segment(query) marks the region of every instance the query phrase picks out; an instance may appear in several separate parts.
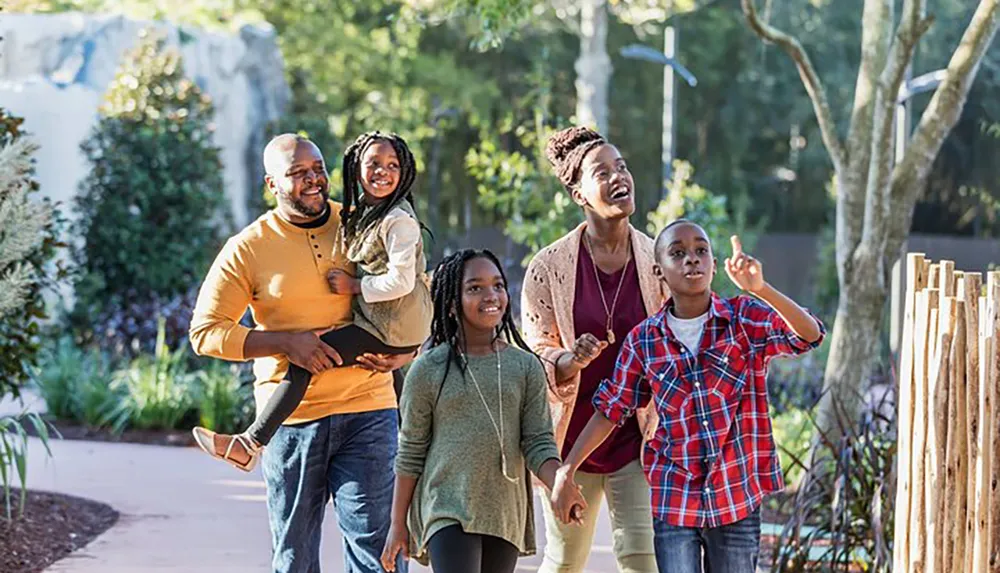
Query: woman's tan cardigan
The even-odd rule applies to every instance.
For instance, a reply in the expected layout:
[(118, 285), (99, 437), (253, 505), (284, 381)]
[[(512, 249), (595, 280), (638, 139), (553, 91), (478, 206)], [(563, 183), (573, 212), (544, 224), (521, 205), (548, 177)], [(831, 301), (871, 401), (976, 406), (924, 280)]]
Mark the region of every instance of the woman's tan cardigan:
[[(529, 263), (523, 285), (521, 306), (523, 330), (527, 344), (542, 357), (546, 370), (548, 385), (548, 398), (555, 431), (556, 444), (562, 450), (579, 389), (580, 375), (558, 385), (555, 364), (559, 356), (573, 347), (576, 337), (573, 314), (580, 243), (585, 224), (581, 225), (542, 250)], [(630, 225), (632, 246), (647, 316), (656, 313), (662, 306), (666, 297), (665, 286), (654, 274), (654, 241)], [(651, 438), (656, 428), (657, 417), (652, 401), (636, 413), (645, 441)]]

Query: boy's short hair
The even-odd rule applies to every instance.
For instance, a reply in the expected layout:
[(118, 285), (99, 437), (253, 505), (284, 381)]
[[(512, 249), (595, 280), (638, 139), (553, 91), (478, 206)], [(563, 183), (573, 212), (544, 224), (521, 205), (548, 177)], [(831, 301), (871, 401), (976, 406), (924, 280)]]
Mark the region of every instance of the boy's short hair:
[[(707, 238), (708, 236), (707, 232), (702, 227), (692, 220), (683, 218), (679, 218), (672, 221), (661, 229), (657, 235), (654, 244), (654, 257), (658, 255), (664, 239), (668, 230), (680, 224), (689, 224), (699, 227), (705, 234)], [(709, 238), (709, 244), (711, 244), (711, 240)]]

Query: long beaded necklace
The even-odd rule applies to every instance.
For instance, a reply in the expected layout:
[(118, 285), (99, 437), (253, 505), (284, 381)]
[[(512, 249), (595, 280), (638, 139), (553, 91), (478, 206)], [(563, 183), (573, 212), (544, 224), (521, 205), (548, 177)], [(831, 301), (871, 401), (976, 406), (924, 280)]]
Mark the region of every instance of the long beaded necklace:
[(470, 366), (467, 357), (463, 356), (466, 370), (470, 376), (492, 424), (494, 428), (500, 446), (501, 466), (502, 473), (505, 479), (511, 483), (519, 483), (519, 477), (510, 477), (508, 474), (508, 467), (506, 455), (504, 449), (504, 436), (503, 403), (501, 384), (502, 379), (500, 355), (499, 351), (494, 347), (494, 354), (496, 358), (497, 374), (497, 385), (499, 401), (499, 425), (485, 399), (484, 395)]

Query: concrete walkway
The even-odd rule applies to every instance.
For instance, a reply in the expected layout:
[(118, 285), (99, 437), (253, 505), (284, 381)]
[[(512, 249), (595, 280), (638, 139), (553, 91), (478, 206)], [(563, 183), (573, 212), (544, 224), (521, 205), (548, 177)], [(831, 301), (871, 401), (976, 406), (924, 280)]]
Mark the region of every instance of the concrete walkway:
[[(53, 458), (46, 458), (41, 442), (34, 440), (30, 447), (28, 483), (32, 489), (65, 493), (106, 502), (122, 514), (119, 523), (86, 547), (52, 566), (48, 571), (63, 573), (122, 573), (165, 572), (190, 573), (259, 572), (268, 571), (271, 549), (266, 514), (264, 485), (258, 469), (246, 475), (191, 448), (185, 448), (58, 440), (52, 441)], [(586, 571), (592, 573), (617, 571), (611, 548), (610, 524), (605, 510), (601, 516), (595, 545)], [(342, 571), (341, 542), (331, 510), (324, 524), (323, 562), (326, 572)], [(536, 571), (541, 558), (522, 558), (517, 571)], [(536, 519), (539, 529), (539, 543), (544, 543), (544, 528), (539, 509)], [(410, 572), (430, 571), (412, 562)]]

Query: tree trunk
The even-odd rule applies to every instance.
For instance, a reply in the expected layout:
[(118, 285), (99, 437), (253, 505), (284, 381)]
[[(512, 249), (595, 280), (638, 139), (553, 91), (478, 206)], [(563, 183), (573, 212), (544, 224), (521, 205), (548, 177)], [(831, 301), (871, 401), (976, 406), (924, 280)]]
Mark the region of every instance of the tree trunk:
[(607, 32), (608, 18), (606, 0), (582, 0), (580, 8), (580, 54), (575, 64), (576, 78), (575, 84), (577, 96), (576, 120), (579, 124), (591, 126), (607, 137), (608, 126), (608, 93), (612, 69), (611, 61), (607, 51)]
[[(836, 439), (840, 436), (844, 424), (853, 424), (857, 413), (861, 407), (867, 381), (871, 380), (877, 364), (883, 315), (882, 310), (889, 294), (882, 281), (870, 279), (856, 281), (841, 290), (836, 316), (829, 342), (830, 350), (824, 377), (824, 392), (819, 405), (816, 420), (818, 427), (829, 433), (831, 438)], [(863, 270), (854, 274), (860, 279), (866, 274)]]

